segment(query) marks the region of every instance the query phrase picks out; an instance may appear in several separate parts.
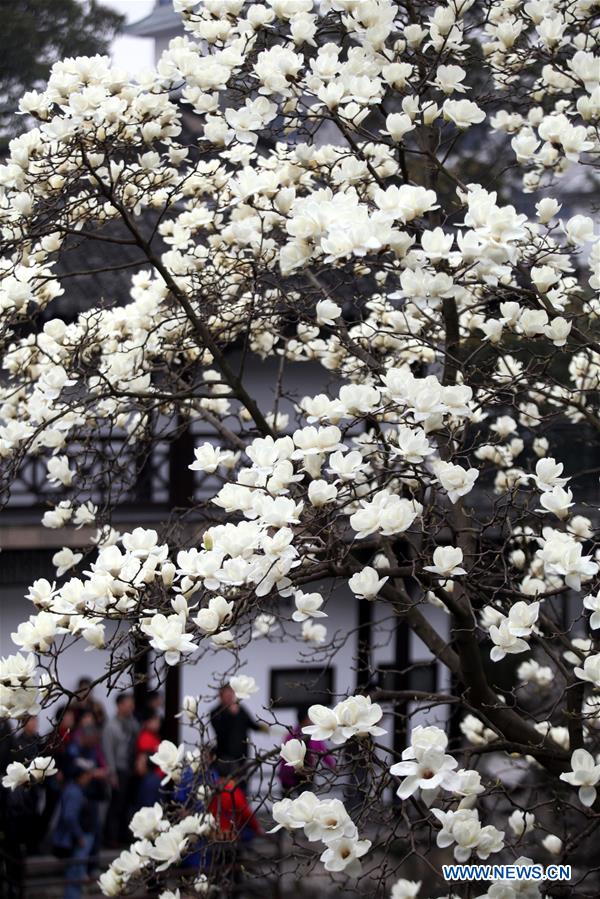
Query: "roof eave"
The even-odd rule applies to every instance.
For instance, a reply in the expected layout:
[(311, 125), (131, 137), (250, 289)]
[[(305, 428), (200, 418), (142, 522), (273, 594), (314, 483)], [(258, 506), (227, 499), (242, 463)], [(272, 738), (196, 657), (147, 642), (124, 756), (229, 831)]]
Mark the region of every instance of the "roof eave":
[(175, 32), (182, 29), (181, 18), (171, 9), (166, 9), (155, 9), (148, 15), (139, 21), (131, 23), (124, 28), (124, 32), (131, 35), (143, 37), (157, 37), (163, 34), (171, 32)]

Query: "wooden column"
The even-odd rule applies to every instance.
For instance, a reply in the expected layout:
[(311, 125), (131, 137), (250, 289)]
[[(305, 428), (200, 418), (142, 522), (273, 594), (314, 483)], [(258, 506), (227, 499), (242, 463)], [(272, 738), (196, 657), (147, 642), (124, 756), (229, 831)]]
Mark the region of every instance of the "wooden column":
[(357, 661), (356, 682), (356, 692), (359, 693), (365, 689), (369, 684), (372, 674), (372, 631), (373, 603), (363, 599), (358, 599)]
[[(169, 503), (171, 511), (177, 508), (186, 508), (192, 505), (194, 501), (194, 473), (188, 468), (194, 458), (194, 438), (187, 426), (171, 443), (169, 450)], [(180, 665), (168, 667), (164, 686), (165, 692), (165, 717), (163, 725), (164, 738), (176, 743), (179, 741), (179, 720), (176, 716), (180, 710), (181, 692), (181, 674)]]
[[(394, 664), (397, 672), (395, 676), (395, 689), (399, 691), (405, 688), (406, 677), (399, 673), (410, 666), (410, 630), (404, 618), (398, 616), (395, 627), (395, 643)], [(406, 746), (407, 733), (405, 716), (408, 704), (405, 699), (394, 703), (394, 721), (393, 744), (394, 751), (399, 755)]]

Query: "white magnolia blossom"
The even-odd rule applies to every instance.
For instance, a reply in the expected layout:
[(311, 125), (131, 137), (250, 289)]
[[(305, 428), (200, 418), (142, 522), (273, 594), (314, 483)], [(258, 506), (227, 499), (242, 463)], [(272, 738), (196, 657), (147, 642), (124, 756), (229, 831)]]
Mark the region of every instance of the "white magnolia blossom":
[(457, 861), (464, 862), (475, 852), (478, 858), (485, 860), (490, 854), (500, 852), (504, 845), (504, 833), (491, 825), (481, 826), (477, 810), (473, 809), (463, 808), (456, 811), (444, 812), (438, 809), (432, 809), (432, 812), (441, 823), (442, 827), (438, 832), (436, 840), (439, 847), (443, 848), (454, 844), (454, 856)]
[(2, 786), (8, 789), (13, 790), (20, 786), (33, 784), (42, 782), (47, 778), (54, 776), (58, 771), (53, 758), (49, 756), (47, 757), (36, 757), (26, 766), (20, 762), (12, 762), (8, 764), (5, 775), (2, 780)]
[(167, 783), (171, 780), (177, 782), (180, 778), (182, 771), (182, 765), (185, 751), (183, 746), (174, 744), (172, 741), (164, 740), (160, 743), (158, 750), (151, 757), (151, 761), (164, 772), (163, 784)]
[(535, 814), (528, 812), (524, 812), (518, 809), (515, 809), (508, 818), (508, 824), (513, 834), (518, 837), (533, 830), (535, 825)]
[(305, 593), (301, 591), (297, 591), (294, 596), (294, 601), (296, 608), (292, 616), (293, 621), (302, 622), (310, 618), (323, 617), (327, 617), (326, 613), (322, 611), (320, 607), (323, 603), (323, 598), (321, 594), (317, 592), (311, 593)]
[(596, 688), (600, 688), (600, 653), (585, 656), (583, 663), (583, 667), (578, 666), (574, 668), (574, 672), (577, 678), (590, 683)]
[(337, 318), (341, 315), (342, 309), (337, 304), (330, 300), (320, 300), (316, 306), (316, 319), (319, 324), (334, 325)]
[(152, 838), (160, 832), (168, 828), (168, 822), (163, 818), (164, 812), (162, 806), (156, 802), (153, 806), (145, 807), (136, 812), (130, 822), (130, 829), (133, 835), (137, 839), (148, 839)]
[(325, 870), (335, 872), (344, 872), (351, 877), (358, 877), (362, 871), (360, 860), (368, 851), (371, 846), (371, 840), (359, 840), (342, 837), (336, 840), (329, 841), (320, 858), (324, 865)]
[(83, 553), (75, 553), (68, 547), (64, 547), (55, 553), (52, 558), (52, 563), (56, 568), (56, 576), (60, 577), (80, 562), (83, 557)]
[(284, 760), (285, 764), (290, 766), (296, 770), (303, 768), (307, 749), (305, 741), (293, 738), (289, 740), (281, 746), (280, 756)]
[(390, 899), (416, 899), (421, 888), (422, 882), (420, 881), (411, 881), (401, 878), (393, 884), (390, 896)]
[(586, 806), (591, 806), (595, 801), (597, 793), (596, 785), (600, 780), (600, 765), (596, 761), (591, 753), (584, 749), (576, 749), (571, 756), (571, 771), (560, 774), (560, 779), (574, 786), (579, 787), (578, 793), (581, 803)]
[(239, 675), (231, 678), (230, 677), (229, 684), (238, 699), (245, 699), (258, 692), (258, 687), (254, 678), (246, 675)]
[(584, 598), (583, 601), (584, 608), (585, 608), (593, 612), (589, 620), (591, 629), (596, 629), (600, 628), (600, 590), (595, 596), (591, 595)]
[(327, 628), (323, 625), (314, 623), (311, 618), (302, 622), (302, 639), (309, 643), (317, 645), (325, 644), (327, 640)]
[(445, 753), (448, 741), (445, 732), (434, 726), (424, 728), (419, 726), (411, 733), (411, 743), (402, 753), (403, 760), (390, 768), (390, 774), (404, 778), (397, 790), (397, 795), (403, 800), (411, 796), (418, 790), (429, 792), (432, 797), (440, 787), (444, 788), (450, 784), (454, 785), (456, 776), (453, 772), (458, 763), (451, 755)]
[(548, 834), (542, 841), (542, 845), (551, 855), (560, 855), (563, 847), (563, 842), (559, 837), (553, 834)]
[(372, 843), (368, 840), (360, 840), (356, 826), (351, 819), (342, 802), (338, 799), (320, 800), (311, 792), (305, 790), (295, 799), (286, 798), (274, 804), (272, 814), (276, 824), (272, 831), (276, 831), (283, 827), (289, 830), (303, 829), (309, 842), (320, 841), (326, 845), (320, 860), (325, 863), (326, 870), (341, 871), (348, 869), (347, 873), (351, 876), (358, 876), (361, 869), (359, 859), (366, 854)]
[(198, 647), (191, 637), (185, 633), (185, 619), (178, 614), (168, 615), (157, 613), (149, 619), (141, 623), (141, 629), (150, 639), (150, 645), (157, 650), (164, 652), (164, 657), (167, 664), (174, 665), (180, 661), (182, 653), (191, 653)]
[(380, 590), (389, 579), (387, 576), (380, 578), (376, 570), (370, 566), (366, 566), (362, 571), (355, 573), (350, 579), (348, 583), (350, 588), (354, 594), (360, 598), (371, 600), (375, 599)]
[(445, 462), (439, 462), (435, 467), (435, 471), (440, 484), (447, 493), (452, 503), (456, 503), (460, 498), (470, 492), (479, 475), (478, 471), (473, 469), (469, 470), (465, 470), (460, 466)]
[(548, 688), (552, 683), (554, 678), (553, 669), (549, 666), (542, 666), (536, 660), (532, 659), (520, 664), (517, 670), (517, 675), (520, 680), (525, 683), (532, 683), (541, 688)]
[(466, 572), (461, 566), (463, 559), (463, 553), (460, 547), (438, 547), (434, 550), (433, 557), (433, 565), (424, 567), (424, 570), (433, 572), (435, 574), (446, 578), (466, 574)]
[(436, 749), (428, 749), (423, 752), (414, 760), (400, 762), (390, 767), (390, 773), (396, 776), (403, 776), (404, 778), (397, 791), (397, 795), (402, 799), (406, 799), (419, 789), (423, 791), (436, 790), (447, 782), (449, 775), (457, 765), (456, 759)]
[(303, 727), (303, 732), (318, 740), (329, 740), (338, 746), (354, 736), (379, 736), (387, 732), (376, 724), (381, 719), (383, 712), (379, 705), (371, 702), (371, 697), (360, 695), (351, 696), (339, 703), (332, 709), (317, 704), (312, 706), (308, 709), (308, 715), (312, 723)]
[(496, 662), (501, 660), (506, 654), (516, 654), (529, 650), (529, 645), (525, 638), (530, 637), (538, 617), (540, 604), (536, 602), (528, 604), (523, 601), (519, 601), (511, 607), (508, 617), (500, 616), (497, 624), (491, 624), (489, 628), (489, 634), (494, 644), (490, 654), (491, 659)]
[(199, 447), (194, 448), (195, 461), (189, 465), (190, 469), (196, 471), (203, 471), (209, 474), (214, 473), (220, 465), (228, 467), (235, 462), (235, 457), (233, 453), (225, 451), (208, 443), (204, 443)]

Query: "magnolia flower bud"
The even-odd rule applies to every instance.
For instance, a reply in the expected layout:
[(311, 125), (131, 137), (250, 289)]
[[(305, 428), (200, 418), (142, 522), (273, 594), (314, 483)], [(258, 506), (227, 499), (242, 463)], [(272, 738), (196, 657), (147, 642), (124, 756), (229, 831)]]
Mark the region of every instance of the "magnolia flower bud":
[(280, 754), (285, 763), (297, 770), (301, 769), (304, 765), (305, 756), (307, 751), (307, 747), (304, 740), (296, 739), (291, 739), (282, 744)]

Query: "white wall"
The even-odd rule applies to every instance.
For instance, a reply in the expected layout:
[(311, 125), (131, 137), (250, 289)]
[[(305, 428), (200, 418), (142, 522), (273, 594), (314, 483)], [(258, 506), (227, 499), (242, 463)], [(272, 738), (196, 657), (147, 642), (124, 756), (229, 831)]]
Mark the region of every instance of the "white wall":
[[(275, 725), (272, 729), (273, 736), (253, 735), (254, 741), (259, 749), (271, 748), (297, 719), (292, 709), (277, 709), (272, 713), (268, 710), (270, 702), (270, 672), (274, 669), (306, 666), (323, 667), (323, 656), (328, 654), (319, 649), (314, 654), (305, 642), (274, 633), (271, 637), (252, 640), (241, 652), (242, 672), (255, 678), (260, 691), (245, 701), (245, 705), (253, 715), (271, 723), (275, 718), (282, 726)], [(210, 696), (209, 700), (202, 703), (201, 708), (206, 711), (215, 701), (215, 689), (231, 665), (232, 657), (230, 653), (221, 651), (202, 660), (198, 666), (184, 665), (182, 671), (182, 694)], [(325, 603), (324, 608), (329, 618), (319, 620), (326, 625), (330, 638), (354, 631), (357, 624), (357, 602), (351, 593), (338, 589)], [(354, 692), (356, 680), (354, 661), (356, 653), (356, 634), (350, 633), (350, 637), (337, 649), (340, 639), (336, 640), (336, 651), (330, 665), (334, 669), (333, 686), (335, 694), (340, 697)], [(300, 636), (301, 625), (291, 621), (285, 628), (291, 634)], [(306, 693), (306, 703), (311, 704), (311, 695)], [(286, 606), (286, 618), (293, 608)]]
[[(259, 750), (268, 750), (279, 743), (287, 728), (295, 724), (295, 712), (291, 709), (270, 710), (270, 674), (272, 669), (307, 666), (322, 667), (324, 657), (329, 654), (317, 649), (314, 655), (309, 645), (280, 632), (267, 639), (253, 639), (241, 652), (242, 672), (254, 676), (260, 691), (244, 702), (254, 716), (271, 723), (277, 721), (269, 735), (252, 734), (253, 741)], [(329, 637), (337, 638), (335, 652), (332, 658), (334, 698), (354, 693), (356, 684), (356, 655), (358, 615), (358, 602), (347, 588), (339, 588), (329, 597), (326, 584), (320, 584), (311, 589), (320, 588), (325, 598), (325, 609), (329, 618), (321, 620), (327, 625)], [(202, 696), (201, 709), (206, 712), (215, 702), (217, 689), (221, 681), (226, 680), (232, 661), (231, 653), (221, 650), (202, 657), (196, 665), (191, 660), (181, 666), (181, 695)], [(18, 651), (11, 639), (11, 634), (34, 609), (24, 597), (27, 587), (10, 586), (0, 589), (0, 656)], [(408, 666), (408, 660), (394, 660), (395, 646), (395, 618), (386, 604), (373, 602), (372, 651), (373, 667), (389, 664), (400, 668)], [(61, 683), (73, 689), (81, 676), (99, 677), (103, 672), (108, 658), (107, 653), (95, 650), (86, 653), (83, 642), (69, 648), (61, 655), (59, 667)], [(441, 706), (431, 711), (418, 713), (411, 718), (411, 728), (420, 723), (437, 723), (443, 725), (448, 713), (447, 707)], [(448, 634), (448, 617), (438, 609), (425, 607), (427, 617), (441, 634)], [(411, 662), (429, 660), (432, 656), (422, 642), (411, 632)], [(105, 703), (110, 715), (114, 709), (114, 698), (119, 689), (126, 689), (130, 685), (124, 680), (109, 696), (104, 685), (96, 689), (97, 698)], [(379, 741), (391, 748), (393, 737), (393, 717), (388, 706), (382, 724), (389, 733)], [(449, 677), (444, 666), (438, 665), (438, 689), (447, 690)], [(285, 627), (287, 633), (299, 637), (302, 625), (286, 620)], [(284, 617), (288, 620), (292, 609), (290, 601), (282, 600)], [(192, 742), (195, 733), (184, 725), (181, 737)], [(48, 713), (42, 713), (41, 730), (47, 729)], [(306, 702), (310, 705), (311, 697), (307, 693)], [(344, 634), (349, 635), (345, 641), (339, 638)]]
[[(311, 647), (302, 641), (289, 638), (281, 631), (278, 637), (276, 633), (268, 639), (257, 639), (250, 642), (241, 652), (242, 672), (254, 676), (261, 691), (246, 702), (248, 709), (258, 716), (267, 717), (263, 707), (269, 707), (270, 671), (274, 668), (288, 668), (310, 664), (320, 666), (319, 662), (310, 662)], [(181, 666), (181, 693), (207, 697), (202, 707), (206, 709), (213, 704), (218, 686), (231, 665), (232, 653), (221, 650), (203, 658), (196, 664), (191, 660)], [(0, 588), (0, 655), (5, 656), (20, 650), (10, 639), (20, 623), (36, 610), (25, 597), (27, 586), (15, 586)], [(80, 641), (60, 654), (59, 671), (60, 681), (66, 688), (74, 688), (81, 676), (100, 677), (109, 658), (106, 652), (95, 650), (86, 653), (84, 641)], [(352, 594), (338, 590), (325, 602), (328, 618), (323, 620), (332, 636), (352, 631), (357, 624), (357, 604)], [(335, 670), (334, 689), (339, 696), (354, 691), (356, 676), (353, 666), (357, 638), (352, 634), (336, 654), (332, 664)], [(125, 680), (109, 693), (103, 685), (96, 688), (97, 698), (105, 702), (111, 711), (114, 706), (114, 697), (119, 690), (130, 686)], [(284, 723), (291, 724), (295, 721), (293, 712), (277, 710), (277, 715)], [(290, 621), (286, 626), (286, 631), (299, 637), (302, 625)], [(289, 602), (285, 605), (287, 618), (293, 609)], [(322, 657), (323, 653), (318, 651), (316, 655)], [(307, 694), (307, 704), (311, 701)]]

